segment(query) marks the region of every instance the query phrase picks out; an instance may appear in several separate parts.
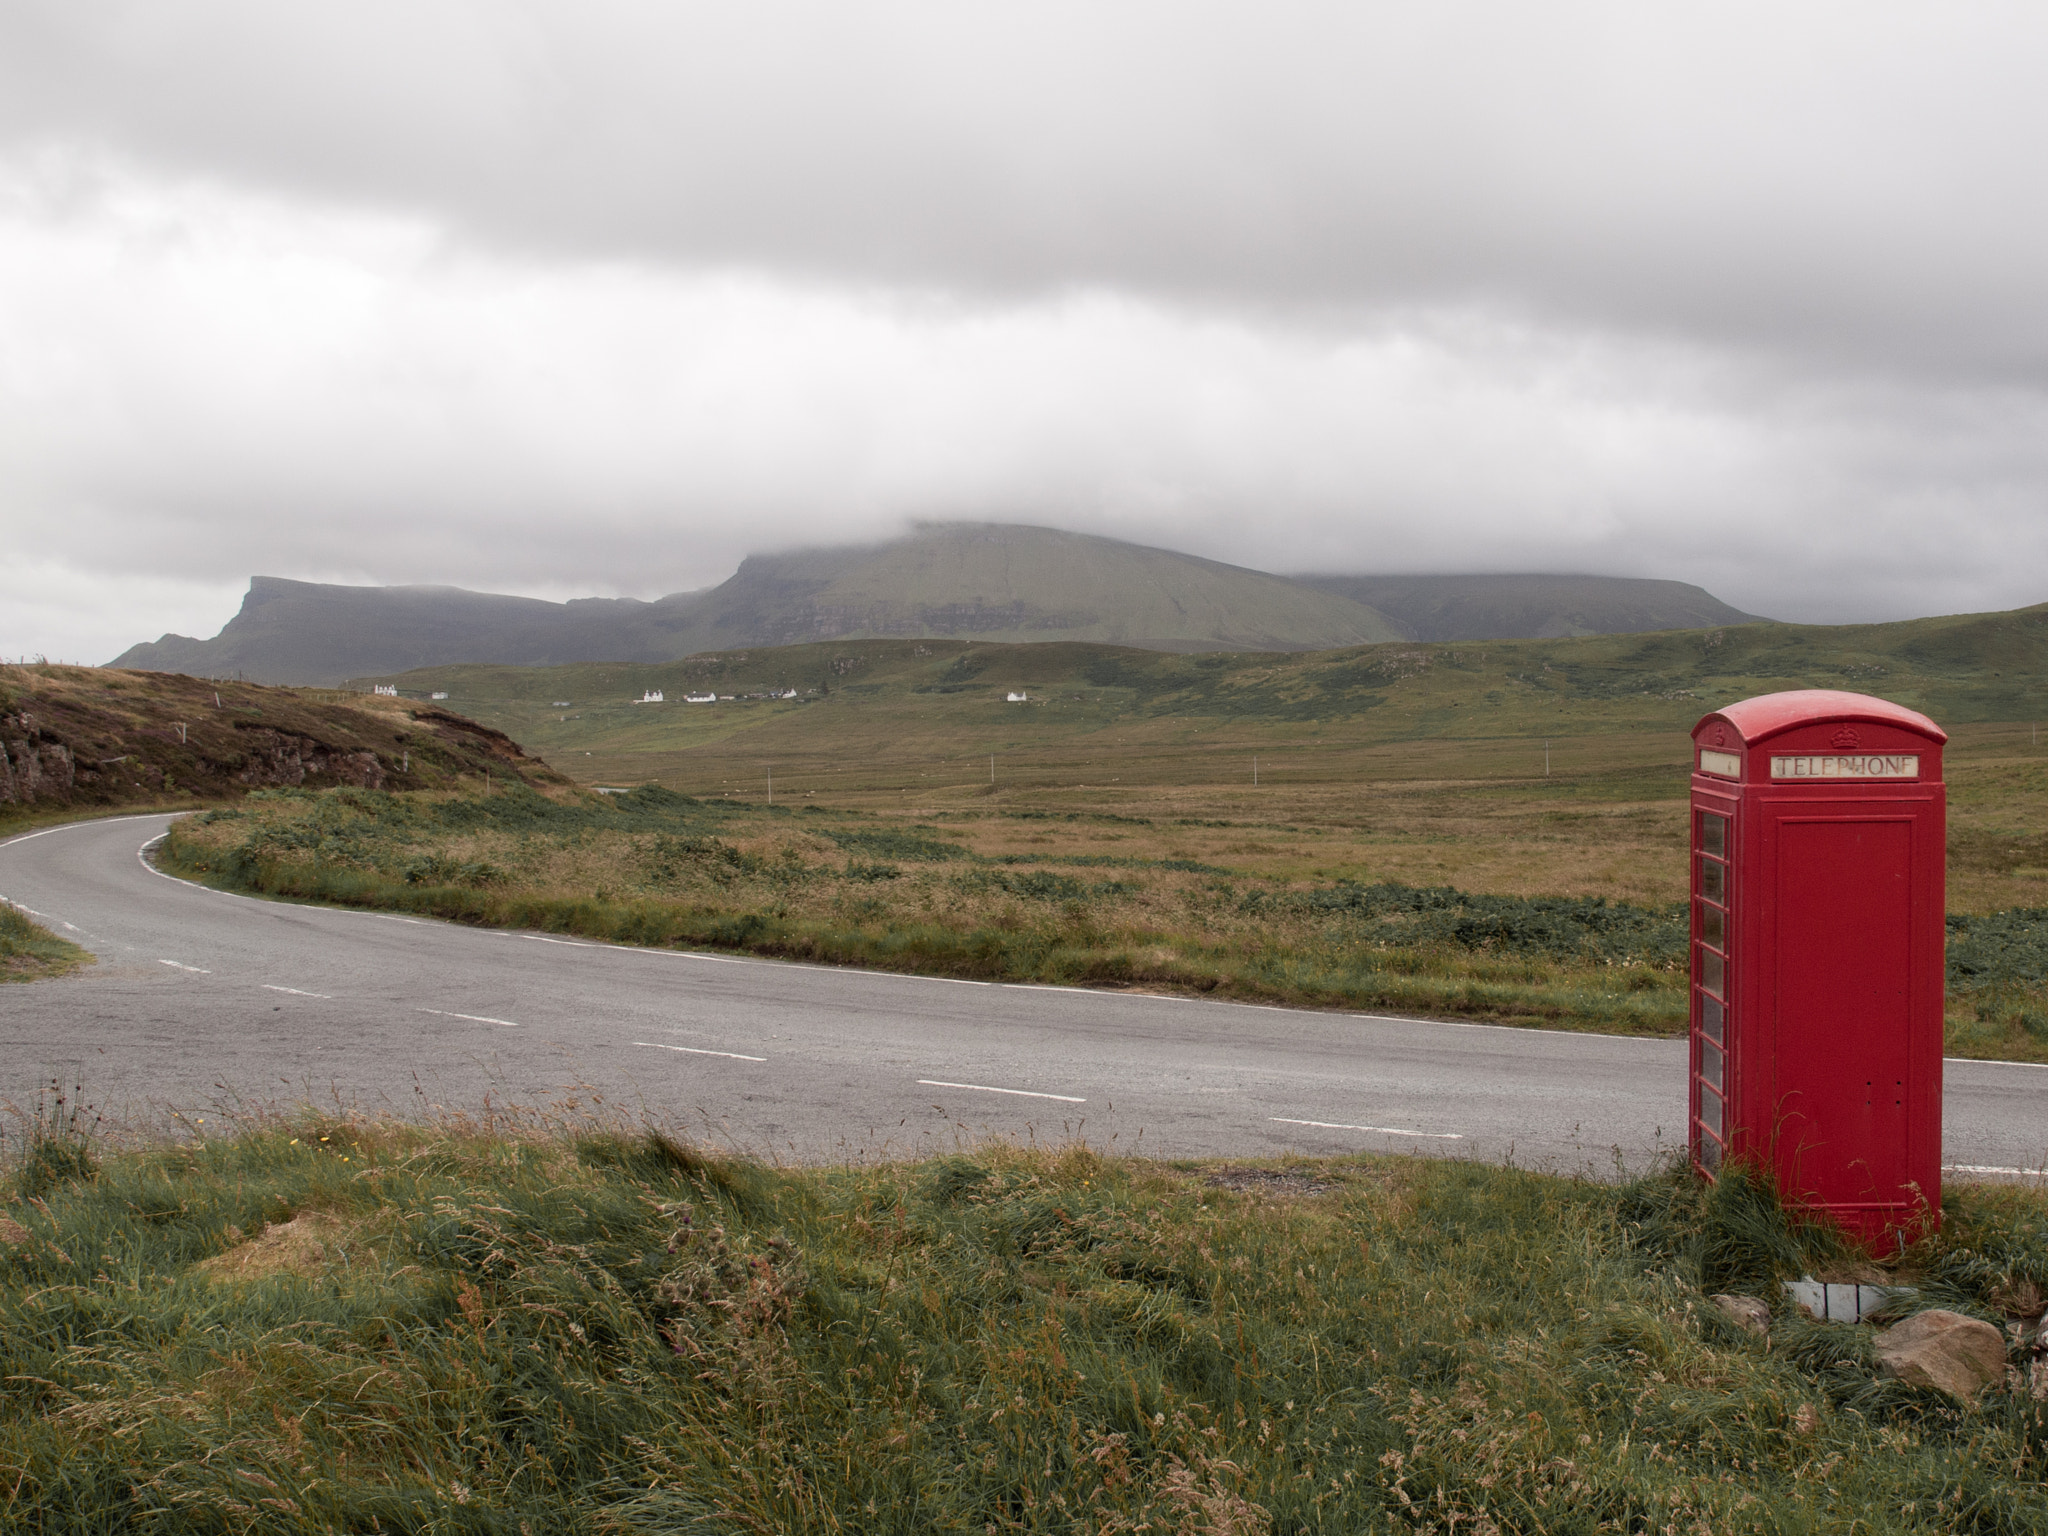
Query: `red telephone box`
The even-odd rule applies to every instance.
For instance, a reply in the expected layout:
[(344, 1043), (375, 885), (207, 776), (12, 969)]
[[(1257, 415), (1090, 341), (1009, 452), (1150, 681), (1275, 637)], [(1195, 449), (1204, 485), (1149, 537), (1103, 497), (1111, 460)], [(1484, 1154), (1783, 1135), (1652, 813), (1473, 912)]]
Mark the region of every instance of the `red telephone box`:
[(1947, 734), (1924, 716), (1877, 698), (1832, 690), (1803, 690), (1756, 697), (1707, 715), (1695, 728), (1691, 806), (1692, 971), (1690, 1141), (1694, 1164), (1711, 1176), (1730, 1157), (1770, 1167), (1788, 1198), (1824, 1210), (1869, 1244), (1884, 1245), (1939, 1211), (1945, 940), (1945, 797), (1940, 754)]

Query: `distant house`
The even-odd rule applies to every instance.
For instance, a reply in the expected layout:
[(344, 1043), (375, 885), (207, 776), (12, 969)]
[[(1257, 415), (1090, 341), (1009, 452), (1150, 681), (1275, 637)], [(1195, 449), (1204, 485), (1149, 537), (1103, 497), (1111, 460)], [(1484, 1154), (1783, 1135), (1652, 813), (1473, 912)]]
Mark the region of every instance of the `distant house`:
[(1022, 691), (1012, 691), (1007, 694), (1007, 702), (1015, 703), (1020, 702), (1028, 702), (1028, 696), (1026, 692)]
[(448, 691), (443, 690), (431, 692), (430, 696), (431, 700), (446, 700), (449, 696)]
[(660, 690), (646, 690), (639, 702), (644, 704), (664, 702), (664, 693)]
[(552, 701), (550, 707), (559, 708), (566, 708), (571, 707), (571, 701)]
[(687, 704), (702, 704), (715, 703), (717, 699), (716, 693), (689, 693), (685, 695), (683, 701)]
[(397, 697), (398, 692), (396, 685), (374, 685), (374, 693), (379, 696)]
[(793, 689), (789, 689), (775, 696), (784, 699), (794, 699), (799, 696), (797, 690)]

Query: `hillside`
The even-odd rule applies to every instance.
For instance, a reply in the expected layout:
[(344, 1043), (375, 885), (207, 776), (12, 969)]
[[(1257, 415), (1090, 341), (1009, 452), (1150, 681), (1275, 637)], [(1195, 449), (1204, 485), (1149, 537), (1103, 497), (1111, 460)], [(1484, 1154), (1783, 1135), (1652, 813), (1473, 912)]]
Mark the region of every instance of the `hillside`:
[(1002, 525), (933, 524), (890, 543), (751, 557), (720, 587), (654, 600), (590, 599), (559, 603), (436, 587), (362, 588), (254, 577), (240, 612), (211, 641), (173, 635), (132, 647), (111, 665), (283, 683), (335, 684), (345, 679), (453, 662), (546, 666), (575, 661), (658, 661), (712, 649), (886, 636), (959, 637), (1014, 641), (1088, 640), (1176, 651), (1228, 649), (1320, 649), (1393, 638), (1401, 632), (1382, 616), (1342, 595), (1308, 589), (1285, 578), (1168, 551), (1049, 529)]
[(707, 642), (687, 650), (853, 638), (964, 637), (1005, 642), (1087, 641), (1177, 652), (1238, 649), (1314, 650), (1395, 638), (1399, 632), (1380, 615), (1340, 595), (1309, 591), (1283, 577), (1168, 551), (1086, 535), (1016, 525), (929, 525), (907, 538), (877, 547), (751, 557), (729, 582), (705, 595), (697, 613)]
[(749, 557), (731, 579), (712, 589), (653, 600), (584, 599), (560, 603), (441, 587), (347, 587), (255, 576), (240, 611), (209, 641), (170, 634), (122, 653), (113, 666), (278, 683), (322, 684), (455, 663), (548, 667), (577, 662), (659, 662), (706, 651), (891, 637), (1009, 642), (1088, 642), (1180, 653), (1222, 650), (1313, 651), (1405, 638), (1445, 639), (1632, 631), (1748, 621), (1749, 617), (1687, 584), (1594, 577), (1285, 577), (1110, 539), (1015, 525), (942, 524), (892, 542)]
[(546, 666), (591, 659), (662, 660), (677, 654), (661, 624), (697, 597), (687, 593), (653, 602), (591, 598), (562, 603), (437, 586), (354, 587), (255, 576), (238, 613), (209, 641), (172, 634), (132, 647), (108, 664), (115, 667), (284, 684), (331, 686), (351, 675), (396, 671), (460, 659)]
[(1633, 633), (1764, 622), (1723, 602), (1696, 585), (1677, 581), (1560, 574), (1512, 574), (1361, 576), (1303, 574), (1293, 580), (1371, 606), (1391, 619), (1407, 638), (1426, 641), (1465, 641)]
[(501, 733), (431, 705), (365, 695), (321, 697), (245, 683), (203, 683), (185, 676), (74, 667), (0, 667), (0, 828), (48, 812), (220, 800), (261, 788), (291, 785), (425, 789), (490, 775), (544, 785), (564, 780)]
[[(480, 720), (531, 714), (523, 739), (578, 736), (546, 727), (611, 719), (638, 734), (725, 735), (801, 714), (864, 707), (995, 708), (1001, 720), (1188, 718), (1359, 724), (1387, 740), (1539, 729), (1556, 712), (1599, 715), (1625, 725), (1689, 723), (1716, 703), (1784, 688), (1826, 686), (1877, 692), (1948, 721), (2025, 720), (2048, 712), (2048, 604), (2007, 612), (1849, 626), (1801, 626), (1760, 621), (1717, 629), (1450, 644), (1395, 642), (1311, 652), (1166, 653), (1133, 647), (1068, 642), (1024, 645), (955, 640), (862, 640), (734, 649), (652, 664), (588, 664), (556, 668), (445, 666), (379, 677), (409, 695), (440, 689)], [(733, 707), (675, 707), (686, 692), (726, 695)], [(1033, 694), (1029, 712), (1007, 707), (1007, 694), (1020, 688)], [(649, 688), (668, 695), (666, 708), (634, 703)], [(795, 700), (766, 701), (792, 689)], [(573, 713), (548, 707), (566, 699)]]

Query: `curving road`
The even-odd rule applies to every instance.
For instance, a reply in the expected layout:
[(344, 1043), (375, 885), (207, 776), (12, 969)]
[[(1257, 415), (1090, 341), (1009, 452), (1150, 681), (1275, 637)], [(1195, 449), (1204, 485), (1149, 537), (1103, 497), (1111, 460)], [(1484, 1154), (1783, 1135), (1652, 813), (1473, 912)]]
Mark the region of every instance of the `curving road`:
[[(759, 1154), (811, 1162), (943, 1150), (991, 1133), (1090, 1143), (1170, 1157), (1401, 1150), (1568, 1169), (1642, 1168), (1683, 1131), (1683, 1044), (1057, 988), (960, 982), (681, 952), (627, 948), (231, 896), (167, 877), (145, 859), (169, 816), (73, 823), (0, 843), (0, 893), (95, 953), (100, 963), (72, 979), (0, 988), (0, 1100), (24, 1106), (54, 1077), (125, 1119), (312, 1100), (399, 1111), (558, 1103), (597, 1095)], [(1974, 1172), (2037, 1170), (2048, 1160), (2048, 1067), (1955, 1061), (1947, 1066), (1945, 1162)]]

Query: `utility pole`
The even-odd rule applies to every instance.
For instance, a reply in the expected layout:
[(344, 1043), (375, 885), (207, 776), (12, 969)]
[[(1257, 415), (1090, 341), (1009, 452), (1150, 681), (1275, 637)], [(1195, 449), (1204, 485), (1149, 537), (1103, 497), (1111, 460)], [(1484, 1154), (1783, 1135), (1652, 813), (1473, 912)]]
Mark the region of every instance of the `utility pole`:
[(1253, 759), (1254, 779), (1254, 786), (1258, 788), (1259, 782), (1259, 776), (1258, 759), (1255, 754)]
[(767, 804), (772, 807), (773, 803), (773, 790), (772, 767), (767, 769)]
[(995, 754), (990, 754), (990, 783), (993, 788), (996, 781), (995, 770)]
[(1551, 777), (1550, 754), (1550, 741), (1546, 739), (1544, 747), (1545, 778)]

